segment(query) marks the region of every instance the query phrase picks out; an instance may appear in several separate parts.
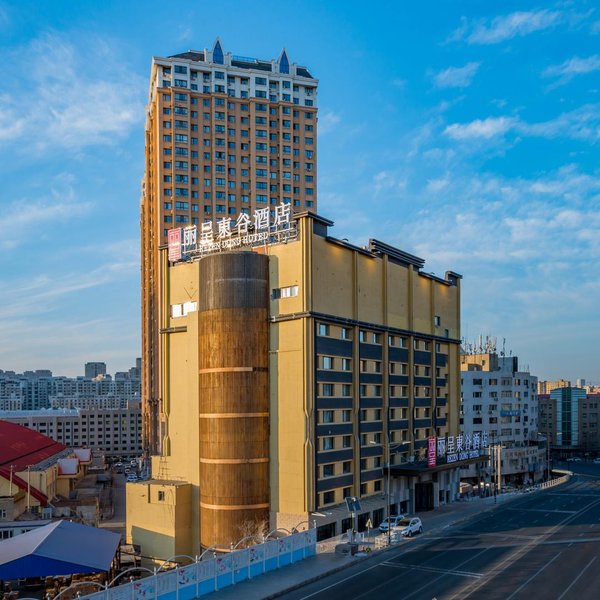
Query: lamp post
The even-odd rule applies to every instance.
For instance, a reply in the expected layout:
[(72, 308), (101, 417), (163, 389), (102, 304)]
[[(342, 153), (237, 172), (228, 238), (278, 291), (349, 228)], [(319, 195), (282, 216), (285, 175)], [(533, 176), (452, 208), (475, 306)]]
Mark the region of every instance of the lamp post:
[[(385, 444), (387, 460), (386, 489), (386, 496), (387, 502), (386, 515), (388, 523), (387, 531), (388, 545), (391, 545), (391, 518), (390, 511), (391, 489), (391, 475), (390, 471), (391, 461), (391, 450), (407, 445), (411, 445), (409, 441), (405, 441), (394, 444), (390, 444), (389, 437), (386, 435), (386, 446)], [(369, 444), (376, 445), (380, 445), (372, 440)]]
[(545, 434), (537, 432), (537, 436), (545, 439), (546, 441), (546, 481), (550, 480), (550, 441), (548, 433)]

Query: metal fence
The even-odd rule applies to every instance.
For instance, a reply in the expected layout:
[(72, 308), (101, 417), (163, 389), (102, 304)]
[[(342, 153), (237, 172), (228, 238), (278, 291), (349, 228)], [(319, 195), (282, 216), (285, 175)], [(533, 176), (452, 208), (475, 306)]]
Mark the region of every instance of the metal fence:
[(309, 529), (280, 538), (204, 560), (197, 559), (194, 563), (165, 572), (158, 572), (147, 577), (81, 597), (86, 599), (101, 600), (190, 600), (216, 591), (280, 568), (316, 554), (316, 529)]

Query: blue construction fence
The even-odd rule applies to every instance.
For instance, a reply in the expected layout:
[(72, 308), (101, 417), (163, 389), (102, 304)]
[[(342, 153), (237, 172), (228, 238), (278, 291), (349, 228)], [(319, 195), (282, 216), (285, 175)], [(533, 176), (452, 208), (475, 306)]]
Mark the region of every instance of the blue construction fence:
[(82, 597), (95, 600), (149, 600), (188, 600), (217, 591), (246, 580), (286, 566), (316, 554), (316, 529), (311, 529), (279, 538), (212, 558), (195, 562), (189, 565), (153, 575)]

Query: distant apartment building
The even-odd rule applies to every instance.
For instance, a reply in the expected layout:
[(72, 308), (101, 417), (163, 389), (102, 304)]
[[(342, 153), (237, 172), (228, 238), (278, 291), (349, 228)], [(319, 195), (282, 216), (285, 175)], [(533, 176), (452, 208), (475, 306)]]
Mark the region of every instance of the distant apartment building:
[(84, 365), (85, 378), (89, 379), (93, 379), (99, 376), (105, 376), (107, 373), (106, 363), (102, 362), (89, 362)]
[[(96, 406), (106, 408), (127, 407), (128, 403), (140, 401), (141, 382), (140, 377), (140, 359), (136, 359), (136, 366), (124, 372), (116, 373), (114, 378), (107, 374), (93, 378), (80, 376), (75, 378), (54, 375), (48, 370), (26, 371), (22, 373), (0, 370), (0, 410), (38, 410), (48, 408), (83, 408)], [(88, 369), (89, 365), (104, 365), (104, 363), (87, 363), (86, 368), (88, 374), (100, 373), (102, 368)]]
[(111, 409), (98, 407), (31, 411), (0, 411), (0, 419), (18, 424), (43, 434), (57, 442), (69, 447), (83, 447), (98, 451), (108, 456), (137, 455), (141, 454), (141, 414), (139, 402), (126, 408), (115, 408)]
[(460, 423), (463, 438), (470, 438), (478, 432), (486, 432), (490, 445), (501, 448), (500, 463), (488, 460), (473, 464), (462, 470), (462, 478), (477, 483), (492, 481), (499, 468), (501, 484), (521, 484), (542, 479), (545, 466), (546, 445), (538, 443), (538, 413), (537, 378), (526, 371), (520, 370), (517, 357), (498, 356), (495, 351), (481, 354), (461, 354), (461, 370), (462, 398)]
[(585, 389), (573, 387), (554, 389), (550, 394), (541, 395), (539, 400), (540, 430), (549, 436), (552, 449), (564, 455), (573, 453), (586, 452), (598, 453), (600, 449), (600, 394), (587, 394)]
[(0, 379), (0, 410), (20, 410), (23, 408), (24, 394), (21, 382), (17, 379), (8, 378), (6, 379)]
[(552, 381), (538, 381), (538, 395), (545, 394), (549, 394), (555, 389), (571, 387), (571, 382), (563, 379)]

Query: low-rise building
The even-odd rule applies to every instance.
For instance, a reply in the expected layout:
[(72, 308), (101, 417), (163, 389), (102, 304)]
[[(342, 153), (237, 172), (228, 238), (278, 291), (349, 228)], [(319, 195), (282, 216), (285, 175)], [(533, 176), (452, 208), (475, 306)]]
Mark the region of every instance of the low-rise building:
[(91, 463), (91, 454), (89, 450), (75, 450), (53, 440), (46, 436), (22, 426), (0, 419), (0, 539), (4, 539), (46, 523), (48, 521), (37, 521), (36, 517), (48, 519), (52, 516), (51, 500), (59, 496), (68, 497), (75, 484), (85, 473), (86, 466)]
[(486, 432), (491, 446), (499, 449), (500, 457), (492, 451), (492, 458), (469, 466), (462, 470), (461, 478), (478, 485), (490, 483), (520, 485), (541, 480), (545, 471), (546, 451), (545, 441), (538, 439), (538, 415), (537, 378), (524, 370), (520, 370), (518, 357), (499, 356), (495, 351), (475, 354), (462, 354), (461, 359), (461, 430), (464, 438), (472, 438), (476, 431)]
[(96, 407), (65, 409), (45, 409), (34, 411), (0, 411), (0, 418), (24, 426), (48, 436), (54, 440), (67, 446), (84, 447), (100, 452), (107, 456), (136, 456), (141, 454), (141, 412), (139, 403), (131, 403), (128, 408), (100, 408)]

